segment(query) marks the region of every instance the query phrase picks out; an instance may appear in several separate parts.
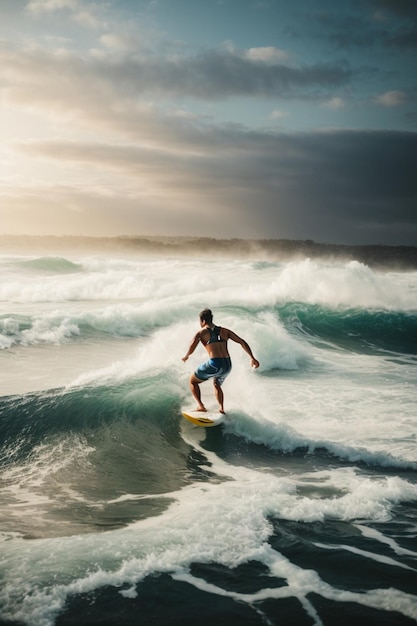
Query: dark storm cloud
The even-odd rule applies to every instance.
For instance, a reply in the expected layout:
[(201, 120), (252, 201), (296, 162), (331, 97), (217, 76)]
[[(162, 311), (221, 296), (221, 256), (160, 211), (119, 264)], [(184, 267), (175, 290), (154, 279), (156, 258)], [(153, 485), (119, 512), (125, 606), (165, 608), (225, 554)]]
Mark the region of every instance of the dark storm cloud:
[(276, 145), (262, 154), (258, 153), (251, 172), (248, 162), (239, 169), (242, 176), (268, 192), (259, 195), (257, 206), (259, 217), (266, 223), (265, 233), (279, 233), (280, 224), (285, 223), (286, 229), (294, 237), (303, 233), (308, 237), (338, 241), (388, 243), (406, 242), (413, 245), (417, 244), (416, 208), (417, 204), (417, 136), (412, 133), (382, 132), (359, 132), (345, 131), (288, 135), (277, 138)]
[(417, 169), (417, 136), (411, 133), (383, 132), (344, 132), (317, 134), (298, 138), (303, 150), (293, 164), (300, 174), (291, 182), (284, 183), (291, 200), (292, 206), (297, 206), (302, 214), (313, 214), (316, 221), (331, 224), (341, 239), (343, 224), (350, 224), (350, 229), (393, 228), (396, 232), (401, 230), (410, 243), (417, 243), (416, 209), (417, 203), (417, 181), (414, 173)]
[(89, 87), (97, 87), (99, 81), (126, 95), (153, 93), (182, 97), (186, 96), (214, 100), (235, 96), (262, 96), (266, 97), (303, 95), (321, 90), (329, 90), (348, 84), (352, 77), (352, 71), (346, 62), (325, 62), (293, 66), (266, 62), (250, 58), (246, 51), (210, 50), (192, 57), (135, 58), (111, 59), (107, 57), (87, 58), (75, 54), (51, 55), (40, 48), (17, 52), (3, 47), (0, 51), (0, 60), (3, 64), (3, 72), (11, 83), (16, 83), (17, 89), (21, 86), (23, 77), (28, 89), (33, 88), (33, 99), (42, 98), (41, 90), (35, 88), (36, 78), (47, 86), (47, 91), (51, 96), (56, 85), (58, 98), (62, 88), (69, 92), (71, 88), (76, 89), (83, 80), (87, 92)]
[[(194, 135), (201, 155), (144, 150), (133, 147), (66, 144), (54, 142), (30, 145), (31, 152), (55, 159), (71, 160), (119, 170), (139, 180), (143, 176), (157, 187), (167, 188), (189, 200), (192, 195), (203, 214), (206, 208), (212, 220), (219, 206), (223, 236), (232, 236), (238, 219), (240, 235), (243, 224), (258, 236), (308, 238), (338, 242), (367, 242), (395, 244), (401, 242), (417, 245), (416, 207), (417, 203), (417, 136), (412, 133), (390, 132), (324, 132), (270, 135), (225, 127), (214, 129), (210, 133)], [(190, 133), (187, 139), (190, 148)]]
[(317, 28), (315, 34), (317, 38), (324, 39), (331, 43), (339, 49), (348, 49), (356, 47), (366, 47), (374, 45), (374, 38), (370, 36), (370, 32), (374, 31), (374, 27), (370, 28), (369, 24), (361, 17), (357, 15), (341, 15), (337, 12), (333, 13), (327, 12), (320, 12), (308, 16), (308, 21), (310, 22), (309, 29)]
[[(336, 6), (333, 10), (323, 10), (304, 14), (303, 18), (304, 28), (319, 40), (326, 41), (340, 50), (350, 50), (356, 48), (368, 49), (390, 47), (405, 52), (417, 48), (417, 2), (404, 2), (403, 4), (389, 1), (369, 0), (369, 3), (361, 3), (357, 6), (353, 4), (349, 12), (349, 5), (344, 6), (345, 11), (338, 11)], [(305, 32), (300, 31), (299, 37), (305, 36)]]
[(417, 26), (410, 28), (399, 29), (394, 33), (385, 37), (386, 44), (392, 47), (400, 49), (406, 51), (414, 51), (417, 47)]
[[(310, 11), (288, 19), (298, 45), (282, 50), (280, 41), (247, 38), (248, 47), (237, 48), (230, 42), (217, 47), (158, 46), (158, 39), (151, 45), (134, 45), (122, 29), (95, 31), (96, 35), (81, 45), (50, 45), (44, 40), (0, 41), (1, 96), (5, 112), (15, 125), (20, 143), (17, 154), (13, 127), (7, 130), (8, 143), (2, 161), (9, 170), (9, 183), (3, 187), (3, 210), (13, 230), (25, 227), (31, 218), (37, 228), (76, 232), (75, 214), (94, 216), (87, 224), (91, 232), (122, 234), (152, 232), (230, 237), (278, 237), (345, 243), (417, 244), (417, 134), (360, 128), (406, 128), (415, 113), (415, 82), (411, 55), (400, 52), (414, 47), (413, 6), (373, 0), (350, 0), (340, 5), (324, 0), (319, 3), (302, 3)], [(31, 4), (42, 8), (64, 6), (59, 2), (39, 1)], [(21, 130), (17, 111), (23, 111)], [(293, 107), (282, 101), (294, 98)], [(42, 131), (45, 141), (36, 140)]]
[(207, 99), (215, 99), (233, 96), (289, 96), (306, 90), (337, 87), (348, 84), (352, 76), (352, 72), (346, 63), (319, 63), (294, 67), (286, 65), (268, 64), (246, 58), (242, 54), (226, 51), (209, 51), (193, 57), (146, 59), (146, 62), (139, 59), (124, 60), (119, 64), (98, 63), (98, 70), (105, 78), (124, 85), (130, 89), (146, 90), (174, 95), (184, 95)]
[(417, 4), (415, 0), (370, 0), (376, 9), (386, 10), (400, 17), (405, 18), (410, 18), (412, 19), (417, 17)]

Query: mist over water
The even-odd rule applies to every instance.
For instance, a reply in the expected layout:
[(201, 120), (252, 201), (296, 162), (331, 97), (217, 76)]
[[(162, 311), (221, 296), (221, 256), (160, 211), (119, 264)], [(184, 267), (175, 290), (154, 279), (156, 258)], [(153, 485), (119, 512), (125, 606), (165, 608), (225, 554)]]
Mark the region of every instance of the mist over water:
[[(87, 254), (78, 251), (61, 255), (3, 255), (0, 259), (0, 418), (1, 468), (0, 491), (0, 620), (18, 625), (39, 626), (100, 623), (159, 624), (209, 623), (220, 618), (229, 624), (352, 624), (409, 624), (417, 622), (416, 574), (417, 570), (416, 531), (417, 472), (415, 387), (417, 355), (417, 272), (379, 271), (357, 261), (305, 259), (281, 262), (271, 260)], [(198, 312), (207, 306), (213, 309), (216, 323), (231, 329), (248, 341), (262, 366), (255, 372), (238, 344), (229, 344), (234, 369), (224, 384), (227, 416), (224, 425), (205, 431), (181, 419), (181, 407), (193, 405), (188, 386), (189, 375), (206, 356), (201, 346), (185, 365), (181, 359), (198, 327)], [(214, 406), (212, 384), (202, 385), (204, 403)]]

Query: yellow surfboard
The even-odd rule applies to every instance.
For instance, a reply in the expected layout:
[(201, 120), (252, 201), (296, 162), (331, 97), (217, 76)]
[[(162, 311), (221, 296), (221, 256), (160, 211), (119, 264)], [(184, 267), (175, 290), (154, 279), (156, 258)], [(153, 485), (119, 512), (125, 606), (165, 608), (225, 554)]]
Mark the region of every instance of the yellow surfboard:
[(206, 427), (210, 427), (215, 426), (222, 423), (226, 416), (218, 411), (211, 410), (206, 412), (196, 411), (185, 409), (181, 411), (184, 418), (196, 425)]

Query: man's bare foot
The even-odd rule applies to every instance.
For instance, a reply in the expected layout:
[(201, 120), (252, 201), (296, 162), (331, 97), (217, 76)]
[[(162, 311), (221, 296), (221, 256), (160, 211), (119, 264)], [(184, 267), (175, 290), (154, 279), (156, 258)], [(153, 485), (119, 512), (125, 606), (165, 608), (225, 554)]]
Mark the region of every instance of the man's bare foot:
[(207, 410), (203, 405), (201, 406), (196, 408), (195, 411), (198, 412), (207, 412)]
[(219, 412), (222, 414), (226, 414), (225, 410), (221, 409), (219, 409)]

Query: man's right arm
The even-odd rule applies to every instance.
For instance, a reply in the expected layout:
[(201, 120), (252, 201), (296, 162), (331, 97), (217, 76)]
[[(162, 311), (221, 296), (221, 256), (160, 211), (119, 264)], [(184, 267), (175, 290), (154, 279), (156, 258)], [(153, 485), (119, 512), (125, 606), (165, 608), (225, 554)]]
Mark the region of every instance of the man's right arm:
[(189, 357), (194, 351), (200, 341), (200, 332), (198, 332), (195, 336), (191, 343), (187, 353), (186, 354), (182, 359), (185, 363), (187, 361)]

